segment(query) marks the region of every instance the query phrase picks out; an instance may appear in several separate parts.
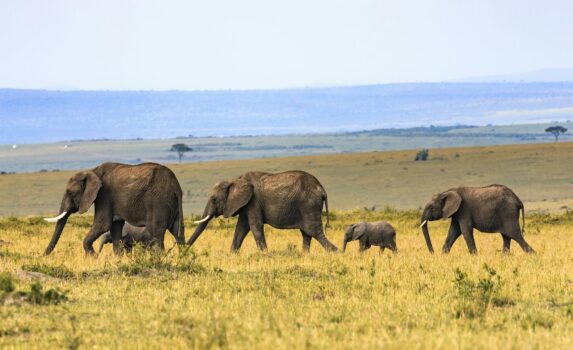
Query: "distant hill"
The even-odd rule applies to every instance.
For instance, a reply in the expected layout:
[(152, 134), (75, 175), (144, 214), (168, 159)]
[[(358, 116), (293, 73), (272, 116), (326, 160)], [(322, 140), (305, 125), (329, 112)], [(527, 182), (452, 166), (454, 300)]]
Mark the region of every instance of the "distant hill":
[(227, 91), (59, 91), (0, 89), (0, 144), (43, 143), (63, 140), (100, 139), (173, 138), (179, 136), (283, 135), (288, 134), (340, 132), (387, 128), (399, 128), (435, 125), (481, 125), (544, 122), (573, 119), (573, 83), (429, 83), (425, 84), (404, 84), (275, 90)]
[(481, 83), (494, 82), (520, 82), (524, 83), (541, 82), (573, 82), (573, 68), (555, 68), (551, 69), (543, 69), (522, 73), (486, 76), (480, 77), (474, 77), (460, 80), (459, 82), (477, 82)]

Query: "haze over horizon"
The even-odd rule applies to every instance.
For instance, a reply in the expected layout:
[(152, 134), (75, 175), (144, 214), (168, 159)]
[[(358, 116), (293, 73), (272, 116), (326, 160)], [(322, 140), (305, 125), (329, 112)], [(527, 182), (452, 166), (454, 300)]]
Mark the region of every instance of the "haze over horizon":
[(0, 37), (4, 54), (0, 56), (0, 87), (22, 89), (99, 90), (227, 90), (274, 89), (302, 87), (366, 85), (411, 82), (438, 82), (463, 80), (475, 77), (504, 76), (541, 70), (572, 69), (573, 45), (569, 34), (573, 32), (573, 22), (568, 19), (573, 10), (573, 3), (568, 1), (537, 2), (532, 0), (462, 2), (446, 0), (430, 3), (426, 1), (364, 1), (359, 4), (324, 0), (309, 2), (298, 0), (286, 3), (251, 0), (228, 2), (173, 1), (163, 2), (129, 0), (75, 1), (58, 0), (46, 2), (37, 0), (11, 1), (1, 0)]

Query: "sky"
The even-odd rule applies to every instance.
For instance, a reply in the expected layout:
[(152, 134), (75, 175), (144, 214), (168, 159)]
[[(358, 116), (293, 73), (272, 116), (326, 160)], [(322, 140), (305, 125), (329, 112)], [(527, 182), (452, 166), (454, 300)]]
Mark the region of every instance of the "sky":
[(0, 0), (0, 88), (109, 90), (174, 90), (260, 89), (411, 82), (448, 81), (485, 75), (509, 74), (548, 68), (573, 68), (573, 1), (567, 0), (475, 0), (399, 0), (394, 1), (378, 0), (296, 0), (280, 1), (268, 0), (150, 1), (128, 0)]

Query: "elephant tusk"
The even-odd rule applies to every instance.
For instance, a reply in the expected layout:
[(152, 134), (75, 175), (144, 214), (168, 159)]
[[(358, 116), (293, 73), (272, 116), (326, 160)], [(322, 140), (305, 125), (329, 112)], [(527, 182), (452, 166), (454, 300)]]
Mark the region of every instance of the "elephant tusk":
[(427, 224), (427, 220), (423, 220), (425, 221), (420, 225), (420, 229), (421, 228)]
[(212, 216), (208, 215), (206, 217), (200, 220), (196, 221), (193, 222), (197, 224), (202, 223), (206, 221), (210, 219), (209, 218)]
[(66, 210), (59, 215), (55, 217), (51, 218), (44, 218), (45, 221), (50, 222), (56, 222), (58, 221), (66, 215), (67, 214)]

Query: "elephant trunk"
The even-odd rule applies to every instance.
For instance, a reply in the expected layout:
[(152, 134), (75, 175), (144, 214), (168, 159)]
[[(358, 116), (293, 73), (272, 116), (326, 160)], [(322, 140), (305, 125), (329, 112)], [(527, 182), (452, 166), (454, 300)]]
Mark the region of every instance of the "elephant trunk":
[(104, 247), (104, 245), (112, 242), (111, 236), (111, 232), (110, 234), (109, 232), (105, 234), (100, 238), (101, 242), (99, 247), (98, 254), (100, 254)]
[(205, 229), (208, 224), (208, 222), (211, 220), (207, 220), (207, 221), (200, 223), (195, 230), (193, 234), (189, 239), (187, 242), (188, 245), (192, 246)]
[(208, 204), (204, 211), (203, 216), (204, 219), (198, 221), (199, 225), (196, 228), (194, 232), (187, 242), (187, 244), (191, 247), (194, 243), (203, 232), (212, 218), (215, 216), (211, 214), (210, 204), (209, 206)]
[(399, 253), (398, 252), (397, 245), (394, 240), (394, 242), (391, 243), (390, 247), (389, 247), (391, 251), (395, 254)]
[(351, 236), (348, 235), (348, 233), (345, 233), (344, 239), (343, 242), (342, 250), (343, 252), (347, 249), (346, 248), (348, 242), (351, 241)]
[(45, 256), (49, 255), (54, 249), (56, 245), (57, 244), (69, 217), (72, 214), (68, 211), (65, 215), (58, 220), (51, 240), (44, 253)]
[(421, 227), (428, 250), (432, 253), (434, 252), (432, 244), (427, 225), (428, 220), (428, 216), (425, 210), (421, 218)]

